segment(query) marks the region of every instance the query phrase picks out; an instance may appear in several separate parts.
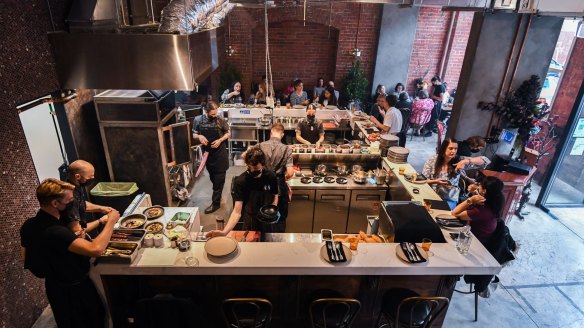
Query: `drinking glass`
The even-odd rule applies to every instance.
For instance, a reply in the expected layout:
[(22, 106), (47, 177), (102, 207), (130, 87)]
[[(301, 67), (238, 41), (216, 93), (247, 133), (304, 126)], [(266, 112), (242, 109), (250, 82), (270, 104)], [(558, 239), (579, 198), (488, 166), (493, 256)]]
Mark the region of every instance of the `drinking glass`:
[(432, 208), (432, 203), (428, 201), (424, 201), (424, 206), (429, 213), (432, 213), (431, 206)]
[(399, 173), (400, 175), (404, 175), (405, 169), (404, 167), (399, 167)]
[(432, 256), (433, 254), (434, 253), (430, 252), (430, 248), (432, 244), (432, 243), (431, 239), (427, 238), (423, 238), (422, 240), (421, 247), (427, 252), (429, 256)]
[(459, 235), (456, 245), (456, 248), (459, 253), (463, 255), (467, 255), (469, 250), (472, 239), (472, 235), (462, 232)]
[(356, 251), (358, 248), (359, 238), (357, 237), (352, 237), (350, 238), (349, 239), (350, 244), (350, 248), (352, 251)]

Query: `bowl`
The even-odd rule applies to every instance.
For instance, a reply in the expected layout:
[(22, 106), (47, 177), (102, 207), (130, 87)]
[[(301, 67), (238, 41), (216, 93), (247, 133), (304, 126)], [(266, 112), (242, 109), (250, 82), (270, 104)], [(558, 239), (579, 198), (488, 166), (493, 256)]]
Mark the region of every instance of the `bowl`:
[(271, 205), (266, 205), (262, 206), (258, 212), (257, 218), (260, 222), (268, 224), (272, 224), (277, 223), (280, 217), (280, 214), (277, 206), (275, 205), (269, 204)]
[(121, 220), (119, 225), (121, 228), (132, 229), (136, 229), (140, 228), (144, 225), (147, 220), (146, 216), (142, 214), (131, 214)]

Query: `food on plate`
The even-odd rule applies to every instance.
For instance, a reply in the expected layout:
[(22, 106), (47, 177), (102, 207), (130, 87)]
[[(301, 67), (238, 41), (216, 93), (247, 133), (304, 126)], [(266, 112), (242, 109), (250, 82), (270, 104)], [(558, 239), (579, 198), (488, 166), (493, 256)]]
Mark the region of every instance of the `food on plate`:
[(147, 215), (151, 217), (157, 216), (161, 214), (162, 213), (162, 209), (158, 208), (152, 208), (147, 211)]
[(360, 231), (358, 235), (352, 234), (346, 234), (334, 235), (333, 237), (334, 241), (347, 242), (351, 242), (349, 241), (353, 238), (358, 238), (360, 243), (383, 243), (384, 241), (382, 238), (375, 234), (368, 236), (364, 231)]
[(158, 222), (153, 222), (146, 226), (145, 228), (148, 233), (157, 233), (161, 232), (163, 228), (163, 224)]
[(144, 223), (144, 221), (140, 219), (132, 219), (125, 221), (122, 223), (122, 227), (127, 228), (136, 228), (142, 226)]

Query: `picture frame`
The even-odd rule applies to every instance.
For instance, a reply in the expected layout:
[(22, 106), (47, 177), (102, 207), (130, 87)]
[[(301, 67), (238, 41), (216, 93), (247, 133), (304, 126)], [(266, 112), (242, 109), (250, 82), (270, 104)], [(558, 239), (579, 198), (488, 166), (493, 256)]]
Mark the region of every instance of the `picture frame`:
[(518, 0), (517, 7), (518, 14), (519, 13), (534, 13), (538, 10), (536, 5), (535, 0)]

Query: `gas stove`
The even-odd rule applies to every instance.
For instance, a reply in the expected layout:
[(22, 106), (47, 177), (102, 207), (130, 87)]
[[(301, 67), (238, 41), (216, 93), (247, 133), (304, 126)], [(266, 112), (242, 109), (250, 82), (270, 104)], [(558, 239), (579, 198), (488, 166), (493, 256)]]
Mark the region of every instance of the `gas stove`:
[(374, 179), (368, 179), (363, 183), (357, 183), (349, 176), (329, 175), (323, 176), (315, 176), (293, 177), (288, 182), (292, 189), (387, 189), (387, 185), (377, 185)]

